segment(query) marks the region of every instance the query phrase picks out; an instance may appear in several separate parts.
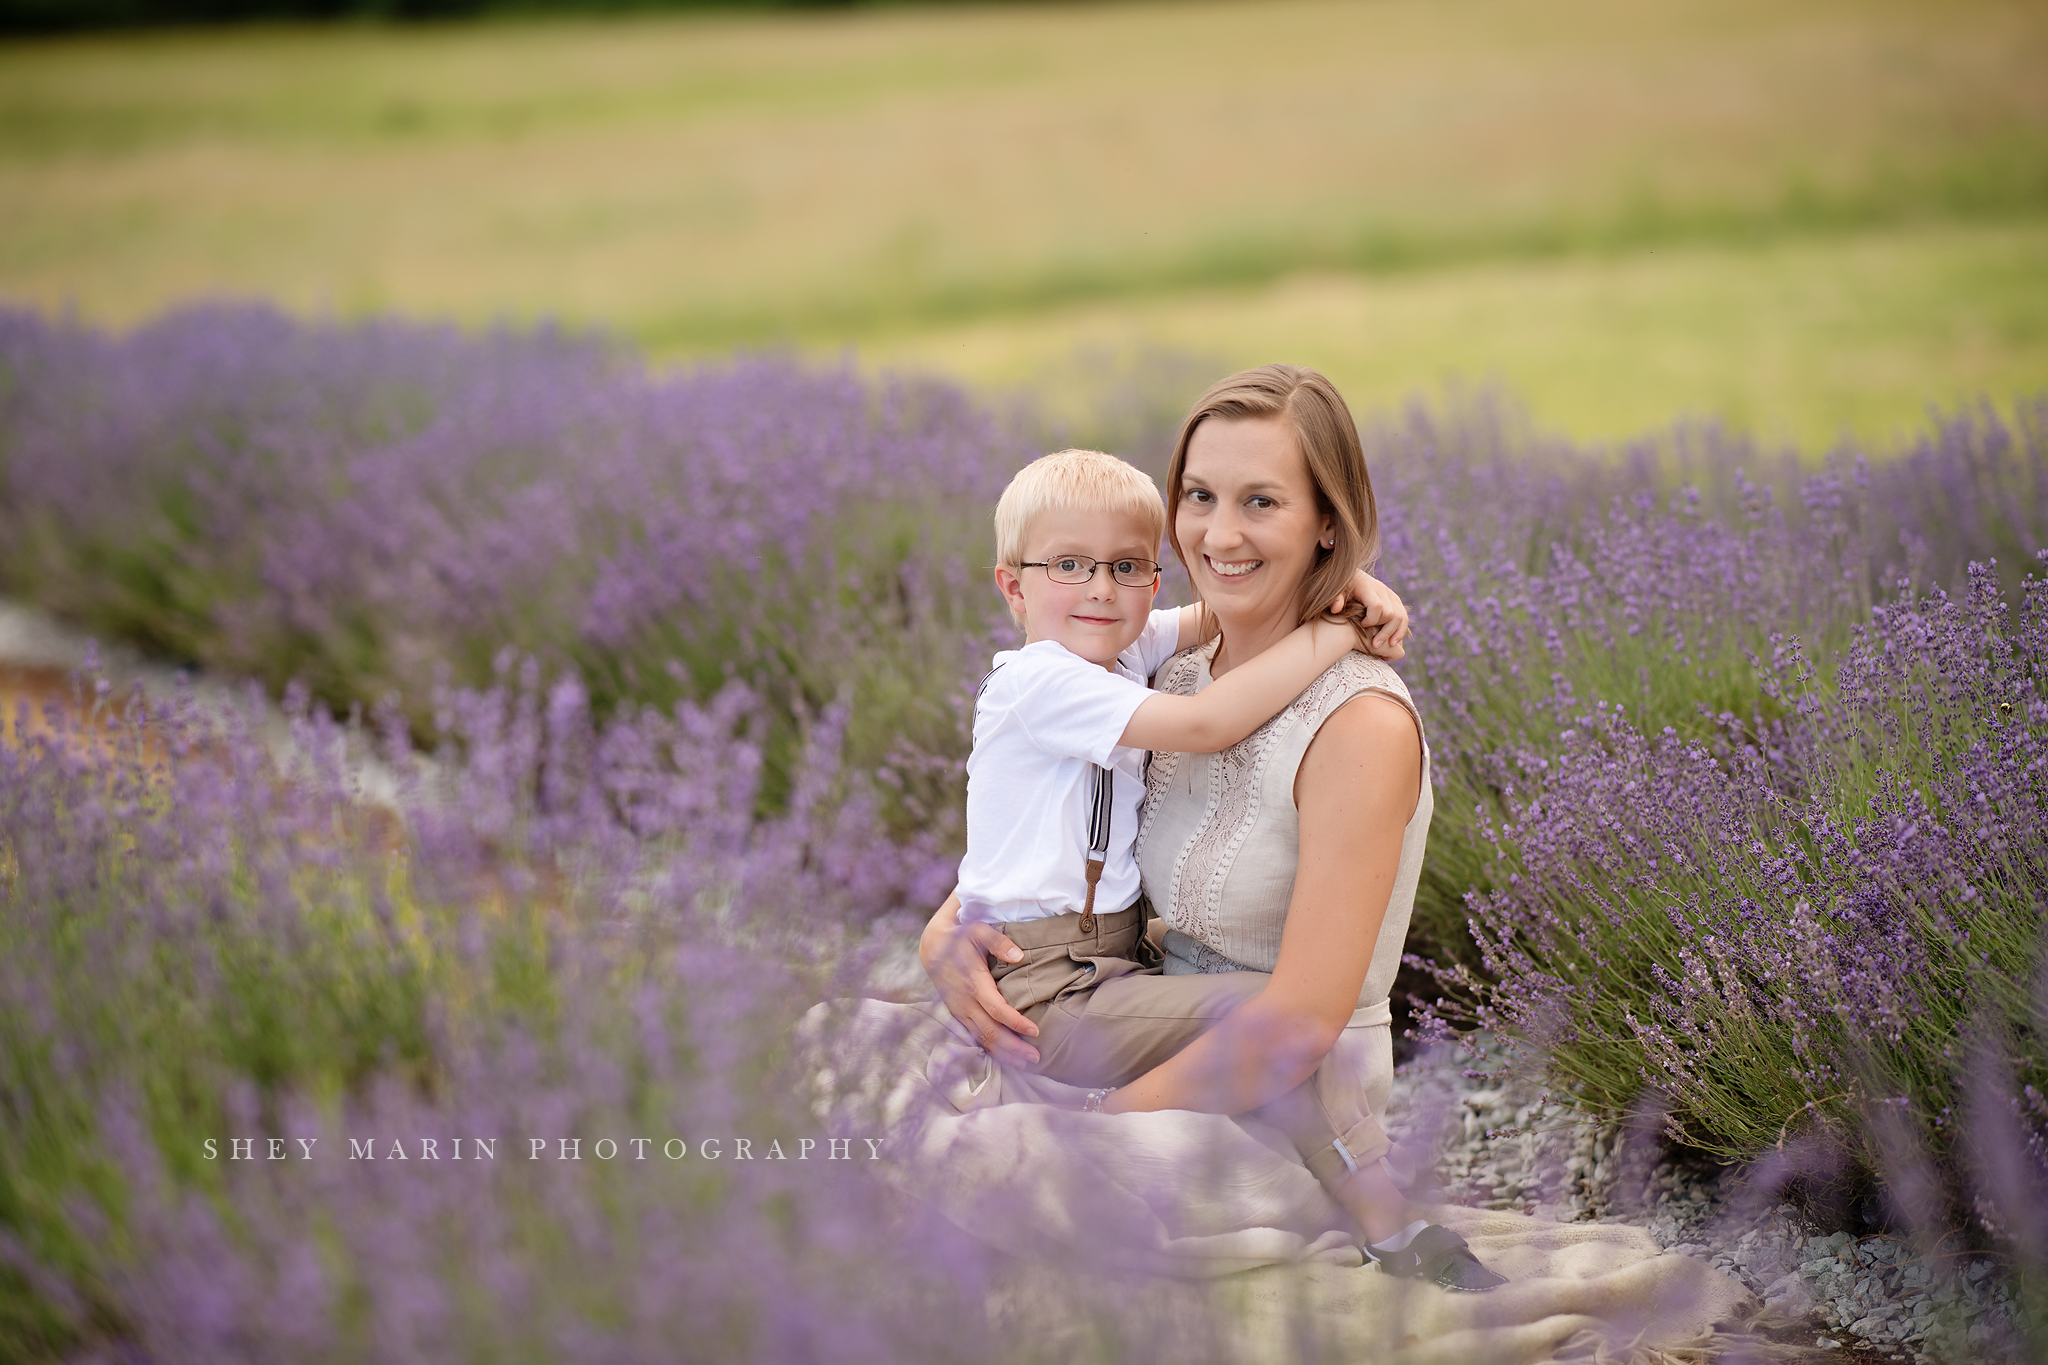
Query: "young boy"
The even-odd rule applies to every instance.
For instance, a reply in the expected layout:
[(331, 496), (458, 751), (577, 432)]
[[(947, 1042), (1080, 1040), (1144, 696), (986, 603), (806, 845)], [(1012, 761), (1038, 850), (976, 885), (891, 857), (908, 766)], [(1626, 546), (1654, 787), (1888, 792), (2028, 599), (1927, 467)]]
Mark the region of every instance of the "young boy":
[(1021, 963), (990, 962), (1004, 999), (1035, 1022), (1068, 987), (1144, 969), (1139, 947), (1145, 926), (1135, 849), (1147, 749), (1212, 753), (1237, 743), (1278, 712), (1363, 638), (1350, 623), (1324, 619), (1305, 626), (1192, 697), (1154, 693), (1147, 680), (1198, 631), (1198, 608), (1152, 611), (1166, 511), (1153, 481), (1128, 463), (1098, 451), (1067, 450), (1035, 460), (1016, 476), (998, 503), (996, 583), (1028, 637), (1023, 649), (999, 653), (978, 695), (968, 776), (967, 847), (958, 885), (959, 919), (996, 923), (1025, 950)]

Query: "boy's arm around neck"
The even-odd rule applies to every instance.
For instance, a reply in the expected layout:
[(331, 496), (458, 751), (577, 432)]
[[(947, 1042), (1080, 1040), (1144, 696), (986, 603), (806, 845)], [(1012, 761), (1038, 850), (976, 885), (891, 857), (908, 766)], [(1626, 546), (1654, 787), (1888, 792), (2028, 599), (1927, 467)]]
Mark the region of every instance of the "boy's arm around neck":
[[(1363, 649), (1374, 656), (1394, 662), (1406, 656), (1403, 642), (1411, 634), (1409, 613), (1398, 593), (1362, 569), (1356, 571), (1345, 592), (1338, 595), (1327, 608), (1330, 614), (1357, 618)], [(1204, 608), (1199, 602), (1176, 609), (1177, 636), (1174, 653), (1202, 642)]]
[(1214, 752), (1233, 746), (1289, 704), (1313, 681), (1358, 644), (1360, 636), (1350, 623), (1320, 619), (1300, 627), (1252, 660), (1236, 667), (1192, 697), (1156, 692), (1140, 704), (1118, 741), (1125, 747), (1178, 752)]

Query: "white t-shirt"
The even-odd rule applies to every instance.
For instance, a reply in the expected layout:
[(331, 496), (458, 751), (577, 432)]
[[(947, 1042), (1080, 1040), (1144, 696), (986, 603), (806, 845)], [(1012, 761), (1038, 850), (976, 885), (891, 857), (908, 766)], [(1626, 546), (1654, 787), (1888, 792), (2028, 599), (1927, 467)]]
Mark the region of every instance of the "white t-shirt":
[(1147, 681), (1178, 649), (1178, 609), (1152, 611), (1143, 634), (1117, 658), (1115, 672), (1081, 658), (1054, 641), (1041, 641), (998, 654), (976, 703), (973, 749), (967, 764), (967, 850), (959, 875), (960, 919), (1007, 923), (1081, 911), (1085, 902), (1092, 764), (1114, 772), (1110, 842), (1094, 905), (1098, 914), (1122, 910), (1135, 900), (1140, 888), (1134, 848), (1144, 789), (1144, 750), (1122, 747), (1118, 741), (1135, 711), (1151, 693)]

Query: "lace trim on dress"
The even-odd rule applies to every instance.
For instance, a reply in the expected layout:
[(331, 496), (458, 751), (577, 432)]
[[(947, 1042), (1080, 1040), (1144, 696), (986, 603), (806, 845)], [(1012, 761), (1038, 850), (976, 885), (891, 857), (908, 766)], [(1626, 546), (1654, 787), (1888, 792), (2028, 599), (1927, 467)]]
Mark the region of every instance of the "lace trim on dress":
[(1223, 888), (1236, 853), (1258, 820), (1263, 796), (1260, 771), (1275, 734), (1289, 721), (1291, 707), (1268, 720), (1243, 741), (1218, 753), (1212, 770), (1215, 789), (1205, 820), (1183, 851), (1175, 883), (1177, 918), (1190, 937), (1213, 943), (1218, 936)]
[[(1220, 936), (1223, 892), (1237, 855), (1259, 818), (1263, 799), (1263, 768), (1288, 732), (1302, 724), (1317, 729), (1333, 710), (1364, 692), (1381, 689), (1406, 701), (1410, 695), (1396, 672), (1383, 661), (1352, 652), (1312, 682), (1293, 702), (1238, 744), (1217, 754), (1205, 813), (1194, 835), (1177, 855), (1173, 875), (1159, 908), (1190, 937), (1212, 945)], [(1192, 695), (1202, 662), (1213, 655), (1214, 643), (1175, 655), (1161, 671), (1155, 685), (1158, 690)], [(1145, 814), (1140, 833), (1141, 842), (1181, 762), (1180, 754), (1158, 754), (1148, 769)]]
[(1167, 957), (1163, 970), (1165, 975), (1202, 974), (1218, 974), (1251, 969), (1176, 929), (1169, 929), (1163, 937), (1161, 945)]
[[(1138, 847), (1142, 849), (1163, 799), (1182, 769), (1188, 756), (1175, 751), (1154, 751), (1146, 767), (1146, 793), (1138, 837)], [(1154, 690), (1180, 695), (1194, 695), (1200, 671), (1199, 647), (1191, 647), (1172, 656), (1155, 677)], [(1176, 857), (1167, 885), (1155, 901), (1155, 905), (1171, 906), (1177, 903), (1181, 868), (1186, 852), (1185, 846)], [(1206, 802), (1213, 807), (1214, 791), (1213, 783)]]

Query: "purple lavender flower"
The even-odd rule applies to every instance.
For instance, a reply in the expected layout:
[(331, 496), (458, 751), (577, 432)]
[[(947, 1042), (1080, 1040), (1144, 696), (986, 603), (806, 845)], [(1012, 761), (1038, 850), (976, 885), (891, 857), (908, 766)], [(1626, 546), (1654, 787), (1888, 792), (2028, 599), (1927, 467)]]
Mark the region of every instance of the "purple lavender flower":
[[(804, 1004), (859, 989), (868, 959), (950, 883), (971, 681), (1009, 629), (985, 583), (989, 505), (1027, 448), (955, 389), (759, 359), (658, 376), (616, 346), (546, 330), (481, 336), (397, 323), (303, 324), (262, 308), (183, 311), (126, 337), (0, 312), (0, 583), (129, 641), (282, 691), (285, 715), (85, 690), (0, 749), (0, 1324), (0, 1355), (115, 1346), (164, 1360), (429, 1359), (528, 1352), (579, 1359), (982, 1357), (988, 1263), (971, 1245), (847, 1167), (601, 1156), (454, 1165), (443, 1143), (492, 1135), (813, 1134), (784, 1045)], [(1440, 800), (1416, 932), (1460, 1011), (1542, 1051), (1558, 1081), (1615, 1115), (1652, 1090), (1685, 1137), (1733, 1157), (1813, 1143), (1936, 1174), (1930, 1188), (2037, 1190), (2047, 1074), (2021, 1040), (2040, 1036), (2041, 887), (2048, 884), (2048, 589), (2023, 575), (2048, 536), (2048, 446), (2040, 403), (1955, 413), (1897, 460), (1845, 449), (1804, 468), (1708, 425), (1603, 453), (1536, 437), (1496, 398), (1368, 430), (1389, 579), (1411, 598), (1420, 632), (1408, 671), (1428, 721)], [(277, 1133), (384, 1155), (297, 1166), (205, 1155), (203, 1140)], [(2039, 1222), (2023, 1199), (1991, 1233), (2032, 1256)]]
[(780, 800), (800, 741), (797, 717), (854, 698), (850, 737), (864, 767), (875, 767), (906, 737), (925, 753), (962, 757), (957, 695), (985, 662), (989, 633), (1006, 625), (985, 577), (993, 499), (1029, 450), (956, 389), (931, 381), (867, 382), (848, 368), (819, 371), (769, 357), (657, 376), (615, 345), (547, 330), (482, 336), (399, 323), (303, 324), (261, 307), (186, 309), (120, 338), (15, 310), (0, 317), (0, 584), (156, 652), (281, 687), (296, 679), (336, 708), (395, 696), (423, 730), (442, 669), (463, 686), (488, 685), (493, 659), (508, 646), (579, 673), (600, 715), (626, 704), (705, 701), (736, 677), (773, 702), (764, 796)]
[(854, 1159), (833, 1160), (783, 1049), (795, 1016), (809, 1001), (860, 989), (869, 920), (903, 903), (935, 847), (888, 838), (860, 778), (840, 768), (840, 717), (811, 722), (786, 811), (757, 815), (759, 696), (733, 685), (710, 702), (595, 721), (580, 689), (510, 658), (501, 687), (439, 696), (449, 743), (430, 759), (389, 731), (380, 748), (396, 803), (365, 805), (362, 776), (378, 745), (295, 697), (280, 735), (262, 707), (208, 711), (189, 699), (51, 709), (41, 730), (0, 748), (0, 1069), (10, 1215), (0, 1288), (8, 1355), (74, 1348), (110, 1330), (149, 1360), (255, 1361), (515, 1355), (537, 1343), (579, 1359), (651, 1359), (698, 1351), (736, 1360), (984, 1358), (983, 1257), (962, 1234), (899, 1202)]

